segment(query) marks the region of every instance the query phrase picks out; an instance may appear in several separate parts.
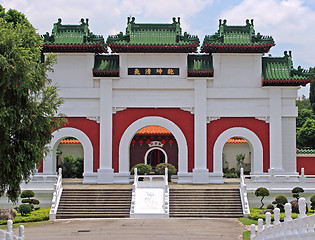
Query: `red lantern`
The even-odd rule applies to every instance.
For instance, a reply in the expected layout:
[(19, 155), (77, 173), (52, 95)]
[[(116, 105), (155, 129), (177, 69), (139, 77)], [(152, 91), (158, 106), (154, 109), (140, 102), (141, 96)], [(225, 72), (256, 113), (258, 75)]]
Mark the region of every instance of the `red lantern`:
[(171, 138), (169, 141), (170, 146), (171, 145), (173, 144), (173, 140)]
[(133, 146), (136, 142), (136, 140), (134, 138), (131, 143), (132, 143)]
[(163, 139), (162, 141), (161, 139), (161, 143), (164, 145), (166, 142), (167, 141)]
[(140, 146), (142, 146), (143, 142), (144, 142), (141, 138), (139, 141)]
[(148, 139), (146, 142), (148, 145), (152, 142)]

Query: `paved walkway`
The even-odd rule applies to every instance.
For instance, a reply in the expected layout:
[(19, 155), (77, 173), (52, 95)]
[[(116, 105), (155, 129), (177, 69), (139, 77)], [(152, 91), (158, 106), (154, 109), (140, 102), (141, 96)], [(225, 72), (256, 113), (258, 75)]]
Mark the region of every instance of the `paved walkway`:
[(218, 239), (225, 240), (242, 239), (242, 233), (247, 230), (245, 226), (240, 223), (237, 219), (181, 219), (172, 218), (168, 219), (107, 219), (59, 220), (40, 226), (31, 226), (25, 228), (25, 234), (26, 240), (95, 240), (99, 239), (106, 240), (143, 240), (147, 239), (152, 240), (186, 240), (191, 239), (204, 240), (209, 239), (214, 240)]

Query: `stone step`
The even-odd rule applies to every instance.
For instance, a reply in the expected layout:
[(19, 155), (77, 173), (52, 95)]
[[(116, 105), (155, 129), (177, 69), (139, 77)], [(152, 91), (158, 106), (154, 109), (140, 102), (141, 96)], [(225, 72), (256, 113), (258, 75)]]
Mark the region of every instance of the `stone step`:
[(243, 214), (228, 213), (224, 213), (218, 212), (220, 213), (170, 213), (170, 217), (179, 218), (236, 218), (243, 217)]

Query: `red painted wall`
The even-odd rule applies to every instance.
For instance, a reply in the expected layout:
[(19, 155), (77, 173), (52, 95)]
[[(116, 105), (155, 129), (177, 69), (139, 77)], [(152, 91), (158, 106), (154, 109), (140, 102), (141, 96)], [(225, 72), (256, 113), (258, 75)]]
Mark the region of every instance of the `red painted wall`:
[(307, 175), (315, 175), (315, 156), (298, 156), (297, 159), (297, 170), (300, 174), (301, 172), (301, 168), (304, 168), (304, 173)]
[[(99, 167), (99, 145), (100, 133), (99, 135), (100, 129), (99, 125), (100, 124), (95, 121), (89, 120), (83, 117), (69, 117), (67, 118), (68, 122), (69, 123), (64, 126), (66, 127), (70, 127), (75, 128), (82, 131), (83, 132), (87, 135), (91, 142), (93, 147), (93, 171), (96, 172)], [(39, 173), (43, 171), (43, 166), (41, 165), (39, 169)]]
[(194, 115), (186, 111), (174, 108), (172, 109), (167, 108), (163, 109), (143, 108), (130, 108), (125, 110), (117, 112), (116, 114), (113, 114), (113, 167), (115, 172), (119, 172), (119, 143), (122, 136), (124, 132), (132, 123), (141, 118), (151, 116), (157, 116), (165, 118), (173, 122), (180, 128), (184, 135), (186, 139), (188, 147), (188, 167), (189, 171), (192, 171), (194, 164)]
[(237, 127), (243, 127), (248, 129), (254, 132), (258, 137), (261, 141), (263, 146), (263, 172), (267, 172), (269, 168), (269, 124), (264, 122), (265, 121), (258, 120), (254, 118), (222, 118), (211, 122), (207, 126), (207, 138), (208, 142), (207, 149), (207, 166), (210, 172), (214, 171), (213, 170), (213, 149), (215, 142), (221, 133), (225, 131), (230, 128)]

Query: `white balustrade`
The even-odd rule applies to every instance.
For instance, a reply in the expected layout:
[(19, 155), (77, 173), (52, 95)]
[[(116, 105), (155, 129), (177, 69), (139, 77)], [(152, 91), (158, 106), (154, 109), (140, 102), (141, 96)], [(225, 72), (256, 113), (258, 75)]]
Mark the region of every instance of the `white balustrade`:
[(248, 216), (250, 213), (249, 204), (247, 196), (246, 184), (245, 183), (244, 170), (242, 167), (240, 170), (240, 193), (242, 206), (243, 212), (244, 217), (248, 217)]
[(251, 225), (251, 233), (250, 235), (252, 240), (297, 240), (295, 239), (311, 240), (315, 239), (315, 234), (314, 230), (315, 222), (315, 214), (308, 216), (306, 214), (306, 202), (305, 198), (299, 198), (299, 214), (297, 219), (291, 219), (291, 204), (286, 202), (285, 207), (285, 215), (284, 222), (280, 222), (280, 209), (275, 207), (274, 212), (274, 222), (271, 226), (271, 215), (269, 212), (265, 214), (266, 224), (263, 228), (263, 219), (258, 219), (258, 227), (256, 233), (256, 228), (254, 224)]
[(145, 218), (164, 218), (169, 216), (169, 200), (168, 177), (168, 170), (169, 169), (165, 168), (165, 175), (139, 175), (136, 167), (134, 170), (134, 180), (130, 213), (130, 217)]
[(62, 169), (60, 168), (59, 167), (58, 172), (57, 181), (55, 185), (55, 190), (53, 194), (52, 203), (49, 215), (50, 220), (55, 220), (61, 196), (63, 188), (62, 187)]
[(19, 236), (14, 235), (13, 232), (13, 222), (12, 220), (8, 220), (7, 223), (7, 231), (3, 230), (0, 229), (0, 240), (24, 240), (24, 226), (22, 225), (19, 226)]

